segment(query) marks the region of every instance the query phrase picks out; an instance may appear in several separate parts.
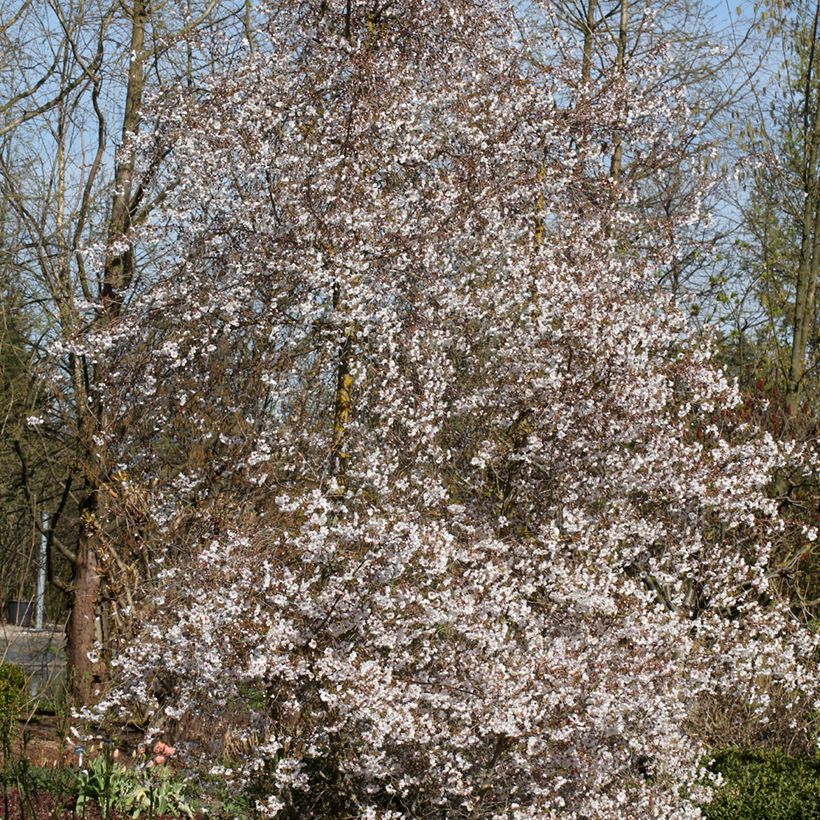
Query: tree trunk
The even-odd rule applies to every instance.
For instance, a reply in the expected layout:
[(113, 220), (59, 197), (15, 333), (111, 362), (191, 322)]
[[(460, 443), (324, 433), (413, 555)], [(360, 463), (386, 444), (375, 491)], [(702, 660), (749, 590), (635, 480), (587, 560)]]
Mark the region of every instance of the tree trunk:
[(789, 368), (786, 396), (786, 409), (789, 416), (794, 416), (799, 408), (803, 393), (803, 383), (808, 345), (815, 321), (815, 306), (816, 284), (820, 259), (820, 231), (818, 231), (820, 215), (816, 193), (806, 194), (801, 242), (800, 259), (797, 277)]
[(99, 660), (94, 654), (94, 646), (97, 635), (96, 625), (100, 578), (98, 569), (97, 552), (96, 507), (97, 495), (92, 493), (87, 495), (83, 502), (81, 513), (81, 529), (76, 556), (73, 590), (73, 601), (68, 626), (68, 642), (67, 653), (70, 686), (75, 703), (86, 705), (95, 701), (96, 691), (103, 679)]
[[(351, 322), (346, 325), (343, 340), (339, 350), (336, 371), (336, 383), (334, 399), (333, 433), (330, 466), (330, 479), (329, 496), (342, 499), (346, 493), (348, 454), (346, 450), (346, 435), (352, 408), (351, 397), (353, 379), (351, 370), (355, 329), (355, 324)], [(341, 299), (341, 287), (336, 283), (333, 294), (333, 308), (338, 311)]]
[[(103, 507), (103, 490), (108, 478), (103, 442), (99, 438), (106, 431), (105, 408), (98, 388), (105, 379), (105, 363), (76, 362), (73, 371), (81, 444), (82, 471), (85, 479), (85, 493), (80, 505), (81, 512), (80, 533), (74, 570), (72, 608), (67, 631), (67, 650), (72, 694), (76, 705), (87, 705), (95, 699), (95, 690), (105, 678), (105, 667), (94, 654), (102, 579), (99, 559), (106, 522)], [(101, 307), (95, 327), (107, 326), (120, 315), (124, 293), (133, 279), (133, 254), (130, 245), (121, 246), (131, 225), (132, 191), (134, 159), (130, 143), (139, 126), (144, 84), (144, 49), (147, 9), (144, 0), (134, 0), (131, 19), (131, 53), (122, 128), (122, 144), (115, 162), (114, 191), (108, 229), (109, 249), (101, 282)]]
[[(619, 33), (617, 46), (616, 67), (619, 80), (623, 80), (625, 76), (625, 60), (628, 28), (628, 0), (621, 0), (620, 7)], [(615, 183), (619, 182), (621, 174), (622, 160), (622, 136), (619, 131), (615, 137), (615, 146), (611, 161), (610, 174)]]
[(795, 294), (791, 346), (785, 403), (785, 408), (789, 416), (795, 416), (802, 398), (803, 383), (808, 345), (814, 325), (816, 285), (820, 255), (820, 201), (818, 194), (817, 162), (820, 139), (820, 94), (814, 91), (813, 65), (816, 54), (815, 47), (820, 16), (820, 4), (817, 5), (812, 30), (812, 43), (806, 73), (804, 96), (804, 149), (805, 155), (803, 175), (804, 201), (801, 230), (801, 243)]
[(581, 71), (581, 84), (586, 88), (590, 82), (595, 22), (595, 18), (597, 7), (597, 0), (588, 0), (584, 30)]

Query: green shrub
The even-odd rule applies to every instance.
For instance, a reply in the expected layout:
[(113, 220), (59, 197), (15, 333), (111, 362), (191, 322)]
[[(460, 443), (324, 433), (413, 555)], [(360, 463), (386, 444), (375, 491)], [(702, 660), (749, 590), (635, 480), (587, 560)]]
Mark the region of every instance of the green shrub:
[(4, 790), (10, 788), (16, 789), (24, 801), (30, 801), (35, 794), (42, 793), (52, 794), (60, 805), (66, 804), (76, 796), (76, 776), (74, 771), (65, 767), (57, 768), (31, 765), (25, 758), (9, 761), (0, 771), (0, 782)]
[(21, 668), (14, 664), (2, 662), (0, 666), (0, 739), (4, 755), (8, 755), (17, 721), (26, 702), (26, 678)]
[(728, 750), (716, 754), (708, 768), (723, 775), (724, 783), (715, 793), (713, 799), (702, 811), (707, 820), (820, 820), (820, 756), (789, 756), (780, 751), (748, 751)]
[(25, 765), (17, 767), (22, 770), (15, 780), (18, 784), (22, 782), (26, 790), (31, 793), (45, 792), (64, 799), (73, 797), (76, 791), (75, 773), (70, 768), (64, 767), (55, 768), (48, 766), (41, 766)]

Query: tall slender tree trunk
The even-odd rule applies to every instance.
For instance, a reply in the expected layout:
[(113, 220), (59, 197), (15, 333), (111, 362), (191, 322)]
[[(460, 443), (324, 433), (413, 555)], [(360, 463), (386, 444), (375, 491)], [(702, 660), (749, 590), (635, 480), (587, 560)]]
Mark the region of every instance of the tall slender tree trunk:
[[(328, 493), (330, 497), (340, 499), (345, 496), (347, 485), (347, 467), (349, 456), (346, 450), (347, 433), (352, 407), (352, 361), (355, 332), (355, 323), (349, 322), (345, 327), (343, 339), (339, 349), (336, 367), (336, 378), (330, 466), (330, 484)], [(334, 311), (339, 311), (342, 297), (341, 286), (337, 281), (334, 286), (332, 302)]]
[(815, 192), (806, 196), (802, 225), (800, 258), (797, 276), (789, 367), (786, 396), (786, 409), (789, 416), (794, 416), (798, 409), (804, 393), (803, 384), (809, 340), (815, 323), (816, 287), (820, 257), (820, 207)]
[[(628, 25), (628, 0), (620, 0), (620, 12), (616, 62), (616, 68), (618, 79), (622, 81), (625, 77), (625, 59), (627, 43)], [(610, 167), (610, 175), (615, 183), (620, 181), (622, 167), (623, 139), (619, 131), (615, 137), (615, 144)]]
[(350, 323), (345, 329), (345, 335), (339, 352), (334, 405), (333, 436), (331, 462), (331, 494), (340, 498), (345, 496), (347, 483), (347, 468), (349, 456), (346, 450), (347, 433), (352, 407), (352, 386), (353, 378), (351, 370), (355, 327)]
[(588, 0), (586, 12), (582, 53), (581, 76), (581, 83), (585, 88), (589, 85), (591, 77), (591, 68), (593, 52), (595, 21), (597, 6), (597, 0)]
[[(347, 471), (349, 456), (347, 449), (347, 434), (352, 408), (352, 389), (353, 379), (352, 370), (356, 325), (353, 321), (346, 323), (343, 339), (339, 349), (336, 368), (336, 379), (330, 465), (330, 482), (328, 494), (333, 499), (343, 499), (347, 491)], [(346, 0), (343, 35), (348, 42), (352, 40), (353, 8), (352, 0)], [(333, 286), (332, 303), (334, 312), (340, 309), (343, 296), (341, 283), (337, 280)]]
[[(78, 360), (74, 363), (73, 374), (85, 491), (80, 504), (80, 533), (74, 569), (72, 607), (67, 633), (69, 671), (73, 697), (77, 704), (88, 704), (96, 698), (96, 689), (105, 678), (105, 667), (93, 652), (98, 633), (97, 627), (102, 583), (100, 553), (106, 522), (104, 499), (108, 472), (101, 435), (106, 431), (105, 407), (99, 388), (106, 376), (104, 362), (94, 363)], [(133, 253), (129, 244), (124, 244), (131, 222), (132, 191), (134, 164), (131, 142), (139, 127), (144, 85), (145, 36), (148, 8), (145, 0), (132, 0), (130, 60), (122, 127), (122, 143), (115, 161), (114, 191), (108, 227), (109, 248), (101, 281), (101, 306), (97, 319), (97, 327), (104, 327), (119, 318), (125, 293), (133, 278)]]
[(797, 412), (803, 395), (803, 384), (808, 346), (815, 320), (816, 285), (820, 260), (820, 193), (817, 176), (818, 149), (820, 145), (820, 94), (815, 90), (814, 67), (820, 8), (820, 2), (816, 7), (812, 30), (812, 42), (806, 72), (804, 91), (804, 154), (803, 179), (804, 200), (801, 229), (801, 242), (795, 294), (791, 345), (785, 402), (786, 411), (791, 417)]
[[(597, 0), (588, 0), (583, 27), (583, 34), (582, 55), (580, 77), (580, 89), (578, 93), (578, 106), (584, 106), (589, 98), (597, 8)], [(577, 167), (578, 172), (581, 177), (585, 176), (587, 148), (586, 139), (584, 138), (579, 141), (578, 150), (578, 157), (579, 161)]]

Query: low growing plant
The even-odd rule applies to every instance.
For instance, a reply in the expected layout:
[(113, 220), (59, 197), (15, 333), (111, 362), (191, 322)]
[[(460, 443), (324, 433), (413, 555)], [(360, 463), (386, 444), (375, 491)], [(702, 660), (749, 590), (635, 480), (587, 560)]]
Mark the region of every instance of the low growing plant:
[(116, 762), (108, 751), (104, 755), (91, 760), (78, 777), (76, 811), (84, 812), (90, 804), (98, 804), (104, 818), (109, 817), (112, 811), (137, 819), (169, 815), (176, 817), (193, 817), (194, 810), (186, 794), (187, 784), (176, 776), (174, 772), (166, 763), (174, 750), (165, 744), (159, 743), (155, 749), (155, 757), (130, 769)]
[(117, 805), (118, 810), (128, 814), (133, 818), (151, 818), (163, 815), (171, 815), (175, 817), (194, 817), (194, 810), (186, 795), (186, 783), (175, 776), (174, 772), (165, 765), (153, 765), (126, 772), (127, 776), (120, 781)]
[(2, 750), (5, 757), (9, 756), (17, 721), (26, 701), (26, 678), (22, 669), (15, 664), (3, 662), (0, 666), (0, 742), (2, 742)]
[(26, 678), (21, 668), (14, 664), (4, 662), (0, 664), (0, 743), (4, 764), (2, 784), (3, 808), (5, 817), (9, 814), (8, 774), (16, 776), (17, 772), (11, 764), (11, 749), (17, 722), (26, 700)]
[(717, 789), (711, 802), (702, 809), (706, 820), (818, 820), (820, 816), (820, 756), (790, 756), (780, 751), (751, 751), (728, 750), (717, 753), (710, 765), (711, 770), (722, 775), (724, 783)]
[(253, 787), (241, 787), (222, 778), (203, 771), (194, 773), (195, 783), (194, 787), (200, 799), (198, 809), (206, 817), (246, 818), (256, 816), (254, 808), (255, 800)]
[(98, 804), (104, 818), (109, 818), (112, 809), (119, 806), (124, 781), (127, 777), (127, 772), (125, 768), (115, 763), (109, 753), (100, 757), (90, 760), (77, 777), (76, 788), (77, 797), (75, 807), (78, 812), (84, 813), (90, 804)]

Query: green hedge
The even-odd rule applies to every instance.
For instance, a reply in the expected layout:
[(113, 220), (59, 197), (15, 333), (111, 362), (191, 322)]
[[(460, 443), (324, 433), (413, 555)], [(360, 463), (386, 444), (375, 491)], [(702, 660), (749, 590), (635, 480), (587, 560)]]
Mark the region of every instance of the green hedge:
[(709, 820), (820, 820), (820, 755), (791, 757), (779, 751), (748, 751), (728, 750), (716, 754), (709, 766), (710, 770), (722, 773), (725, 783), (716, 793), (711, 803), (703, 808), (704, 816)]
[(26, 678), (21, 668), (11, 663), (1, 662), (0, 667), (0, 742), (4, 754), (8, 753), (8, 748), (15, 729), (16, 723), (26, 701)]

